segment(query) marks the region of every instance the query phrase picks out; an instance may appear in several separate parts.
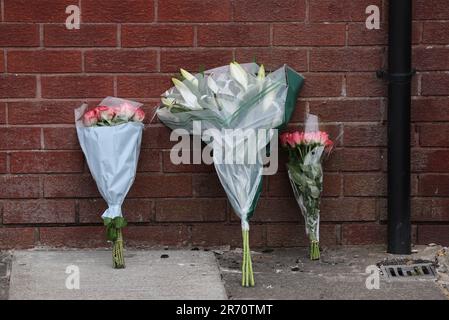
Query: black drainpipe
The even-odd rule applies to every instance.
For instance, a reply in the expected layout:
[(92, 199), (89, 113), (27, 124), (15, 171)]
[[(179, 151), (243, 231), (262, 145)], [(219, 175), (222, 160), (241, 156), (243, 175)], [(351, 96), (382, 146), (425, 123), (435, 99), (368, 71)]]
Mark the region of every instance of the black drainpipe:
[(388, 74), (385, 75), (389, 83), (388, 88), (388, 252), (395, 254), (411, 254), (410, 192), (410, 118), (411, 96), (411, 79), (414, 73), (411, 67), (412, 0), (389, 0), (389, 9)]

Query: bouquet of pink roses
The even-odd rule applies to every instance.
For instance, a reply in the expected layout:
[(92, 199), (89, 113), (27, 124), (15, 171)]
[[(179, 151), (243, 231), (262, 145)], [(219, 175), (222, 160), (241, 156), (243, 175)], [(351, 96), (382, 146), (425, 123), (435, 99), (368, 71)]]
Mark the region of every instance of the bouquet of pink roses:
[(129, 122), (131, 121), (142, 122), (145, 117), (145, 113), (141, 108), (137, 108), (128, 102), (124, 102), (123, 104), (117, 107), (112, 107), (101, 105), (84, 113), (83, 118), (83, 122), (84, 126), (88, 127), (97, 126), (113, 126)]
[(306, 121), (306, 128), (305, 132), (296, 131), (283, 133), (280, 137), (282, 146), (289, 151), (288, 174), (294, 194), (305, 220), (306, 232), (310, 241), (310, 260), (316, 260), (320, 258), (319, 239), (320, 199), (323, 186), (323, 175), (322, 162), (325, 154), (329, 154), (332, 148), (333, 144), (326, 132), (319, 131), (317, 117), (310, 114)]
[(122, 228), (126, 226), (126, 221), (123, 217), (121, 207), (128, 192), (135, 178), (142, 136), (144, 113), (140, 108), (141, 104), (135, 102), (107, 96), (95, 109), (87, 110), (86, 104), (75, 110), (76, 126), (79, 141), (92, 175), (102, 196), (108, 204), (108, 209), (103, 213), (102, 217), (107, 230), (107, 239), (113, 242), (113, 268), (124, 268)]

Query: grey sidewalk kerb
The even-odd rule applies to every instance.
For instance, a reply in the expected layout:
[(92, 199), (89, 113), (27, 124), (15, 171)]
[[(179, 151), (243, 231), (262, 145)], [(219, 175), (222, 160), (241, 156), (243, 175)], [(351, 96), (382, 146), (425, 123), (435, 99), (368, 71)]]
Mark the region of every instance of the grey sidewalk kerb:
[[(171, 250), (153, 250), (147, 251), (127, 250), (125, 257), (127, 265), (126, 269), (112, 269), (111, 251), (88, 250), (72, 251), (37, 251), (15, 251), (13, 259), (9, 295), (9, 299), (15, 300), (30, 299), (134, 299), (166, 299), (170, 300), (185, 299), (201, 300), (206, 299), (223, 299), (227, 298), (216, 261), (212, 252)], [(80, 276), (80, 289), (66, 289), (66, 279), (70, 274), (66, 274), (66, 268), (72, 265), (78, 267)], [(167, 258), (160, 257), (168, 254)]]

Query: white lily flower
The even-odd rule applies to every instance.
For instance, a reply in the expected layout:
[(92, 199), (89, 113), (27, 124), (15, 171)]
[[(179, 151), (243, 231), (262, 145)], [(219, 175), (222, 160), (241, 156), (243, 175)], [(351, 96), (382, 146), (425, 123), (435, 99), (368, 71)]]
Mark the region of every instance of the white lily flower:
[(265, 69), (263, 64), (261, 65), (260, 66), (258, 73), (258, 79), (263, 80), (265, 77)]
[(198, 79), (193, 75), (184, 69), (181, 68), (180, 71), (181, 75), (187, 80), (192, 83), (195, 87), (198, 87)]
[(186, 107), (190, 108), (192, 110), (199, 110), (203, 109), (199, 106), (197, 98), (185, 84), (181, 81), (175, 78), (172, 78), (172, 81), (177, 89), (179, 91), (186, 103)]
[(248, 75), (246, 71), (236, 62), (232, 62), (231, 64), (230, 62), (230, 73), (232, 77), (235, 80), (245, 89), (243, 90), (247, 90), (248, 86)]
[(176, 101), (175, 98), (173, 98), (167, 97), (169, 98), (162, 97), (161, 100), (162, 104), (168, 108), (169, 110), (174, 106)]

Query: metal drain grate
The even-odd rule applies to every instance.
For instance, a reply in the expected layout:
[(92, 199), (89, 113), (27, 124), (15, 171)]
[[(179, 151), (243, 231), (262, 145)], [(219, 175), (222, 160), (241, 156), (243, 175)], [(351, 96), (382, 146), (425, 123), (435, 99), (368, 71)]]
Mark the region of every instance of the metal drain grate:
[(433, 262), (425, 260), (409, 260), (406, 259), (402, 260), (386, 260), (377, 264), (380, 269), (382, 275), (389, 280), (399, 280), (422, 279), (434, 279), (436, 276), (435, 264)]

